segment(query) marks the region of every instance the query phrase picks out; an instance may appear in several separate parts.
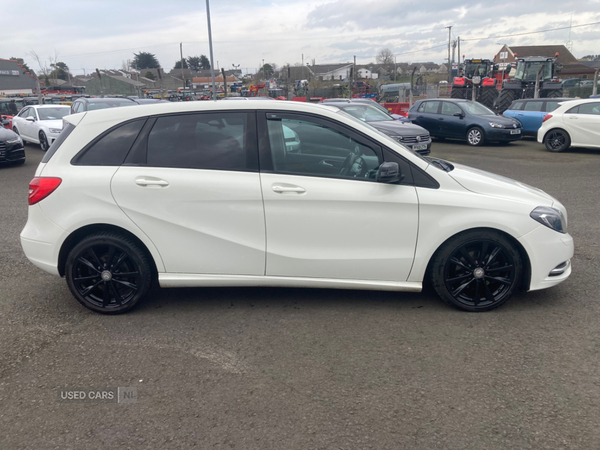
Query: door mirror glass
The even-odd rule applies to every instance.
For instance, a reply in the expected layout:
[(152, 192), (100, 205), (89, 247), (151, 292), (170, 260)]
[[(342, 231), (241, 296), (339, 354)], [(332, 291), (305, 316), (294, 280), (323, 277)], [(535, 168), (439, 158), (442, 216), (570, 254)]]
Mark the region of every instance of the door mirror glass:
[(402, 180), (404, 177), (401, 173), (398, 163), (394, 162), (384, 162), (379, 168), (377, 174), (377, 181), (383, 183), (396, 183)]

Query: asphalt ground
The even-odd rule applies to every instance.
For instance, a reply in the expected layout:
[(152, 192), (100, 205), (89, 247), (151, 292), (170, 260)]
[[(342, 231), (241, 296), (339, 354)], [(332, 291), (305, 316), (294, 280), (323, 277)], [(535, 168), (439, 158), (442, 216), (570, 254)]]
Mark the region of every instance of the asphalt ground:
[[(553, 155), (531, 139), (514, 143), (473, 148), (461, 142), (433, 142), (433, 155), (517, 179), (542, 189), (561, 200), (569, 210), (569, 231), (576, 240), (572, 274), (566, 282), (549, 290), (518, 294), (496, 311), (477, 314), (461, 312), (444, 305), (429, 291), (420, 294), (339, 290), (238, 288), (204, 289), (156, 289), (147, 301), (129, 314), (112, 317), (89, 312), (73, 299), (64, 280), (42, 272), (27, 261), (20, 247), (19, 234), (27, 218), (27, 186), (43, 153), (38, 146), (28, 145), (26, 165), (0, 168), (0, 449), (98, 449), (102, 448), (161, 449), (458, 449), (600, 449), (600, 378), (599, 355), (600, 151), (575, 150)], [(57, 388), (136, 387), (137, 403), (59, 403)]]

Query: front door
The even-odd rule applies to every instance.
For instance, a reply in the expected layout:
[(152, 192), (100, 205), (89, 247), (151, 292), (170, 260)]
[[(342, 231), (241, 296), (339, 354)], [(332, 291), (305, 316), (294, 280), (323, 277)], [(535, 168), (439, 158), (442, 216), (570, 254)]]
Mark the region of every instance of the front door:
[(267, 114), (259, 122), (259, 127), (269, 139), (261, 139), (261, 181), (264, 200), (267, 235), (267, 256), (266, 275), (336, 279), (406, 281), (413, 263), (418, 227), (418, 199), (413, 185), (379, 183), (375, 181), (377, 170), (382, 161), (382, 152), (378, 145), (356, 135), (339, 123), (307, 115), (281, 114)]

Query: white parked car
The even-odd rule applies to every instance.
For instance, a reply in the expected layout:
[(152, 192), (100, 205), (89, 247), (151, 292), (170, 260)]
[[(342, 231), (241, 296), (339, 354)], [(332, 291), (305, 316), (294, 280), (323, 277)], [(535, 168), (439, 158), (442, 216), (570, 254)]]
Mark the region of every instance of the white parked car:
[(39, 144), (43, 151), (47, 151), (50, 146), (58, 137), (63, 128), (63, 117), (70, 114), (70, 107), (62, 105), (32, 105), (23, 108), (18, 115), (13, 117), (13, 131), (20, 135), (24, 142), (29, 142)]
[(20, 236), (25, 255), (37, 266), (53, 274), (64, 276), (73, 295), (86, 307), (102, 313), (126, 312), (144, 297), (154, 279), (163, 287), (236, 286), (266, 286), (418, 291), (430, 280), (443, 301), (468, 311), (485, 311), (503, 304), (516, 289), (537, 290), (554, 286), (570, 276), (574, 242), (566, 230), (568, 216), (562, 204), (541, 190), (493, 174), (431, 158), (422, 158), (386, 135), (333, 106), (267, 101), (219, 102), (172, 103), (97, 111), (65, 117), (66, 126), (55, 145), (45, 154), (30, 185), (28, 221)]
[(556, 109), (545, 116), (537, 135), (537, 141), (544, 144), (549, 151), (558, 152), (568, 149), (569, 147), (600, 148), (600, 99), (586, 99), (582, 100), (573, 100), (563, 103)]

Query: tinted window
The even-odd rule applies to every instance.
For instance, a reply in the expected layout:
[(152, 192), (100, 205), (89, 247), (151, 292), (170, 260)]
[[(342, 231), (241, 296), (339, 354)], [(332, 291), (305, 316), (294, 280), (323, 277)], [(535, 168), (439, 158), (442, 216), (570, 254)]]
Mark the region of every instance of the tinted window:
[(444, 115), (448, 115), (452, 116), (456, 113), (462, 113), (462, 109), (453, 103), (447, 102), (442, 102), (442, 106), (441, 113)]
[(594, 103), (588, 103), (579, 105), (579, 114), (583, 114), (600, 115), (600, 103)]
[(254, 139), (249, 126), (250, 115), (246, 113), (217, 112), (208, 114), (197, 114), (177, 115), (162, 117), (157, 120), (148, 138), (147, 164), (151, 166), (205, 169), (238, 170), (248, 170), (255, 166), (250, 159), (257, 157), (247, 150), (254, 147), (253, 143), (249, 143), (249, 139)]
[(547, 101), (546, 103), (545, 112), (551, 112), (558, 108), (560, 101)]
[(572, 108), (565, 112), (565, 114), (577, 114), (579, 111), (579, 106), (576, 106)]
[(129, 122), (112, 129), (95, 140), (74, 158), (72, 163), (77, 165), (117, 166), (122, 164), (146, 120), (145, 118)]
[(425, 102), (419, 107), (418, 111), (421, 112), (428, 113), (437, 114), (438, 108), (440, 102), (436, 101), (427, 101), (429, 102)]
[(529, 111), (538, 112), (542, 111), (542, 107), (543, 103), (539, 101), (531, 101), (525, 103), (524, 111)]
[(513, 106), (508, 109), (512, 110), (522, 110), (524, 102), (515, 102)]
[(374, 179), (380, 163), (379, 159), (374, 150), (358, 142), (352, 138), (334, 129), (317, 122), (293, 119), (267, 120), (270, 146), (274, 170), (281, 173), (315, 176), (369, 179)]
[(75, 128), (72, 124), (66, 123), (58, 138), (54, 141), (50, 147), (44, 155), (41, 161), (43, 163), (47, 163), (56, 152), (62, 144)]

